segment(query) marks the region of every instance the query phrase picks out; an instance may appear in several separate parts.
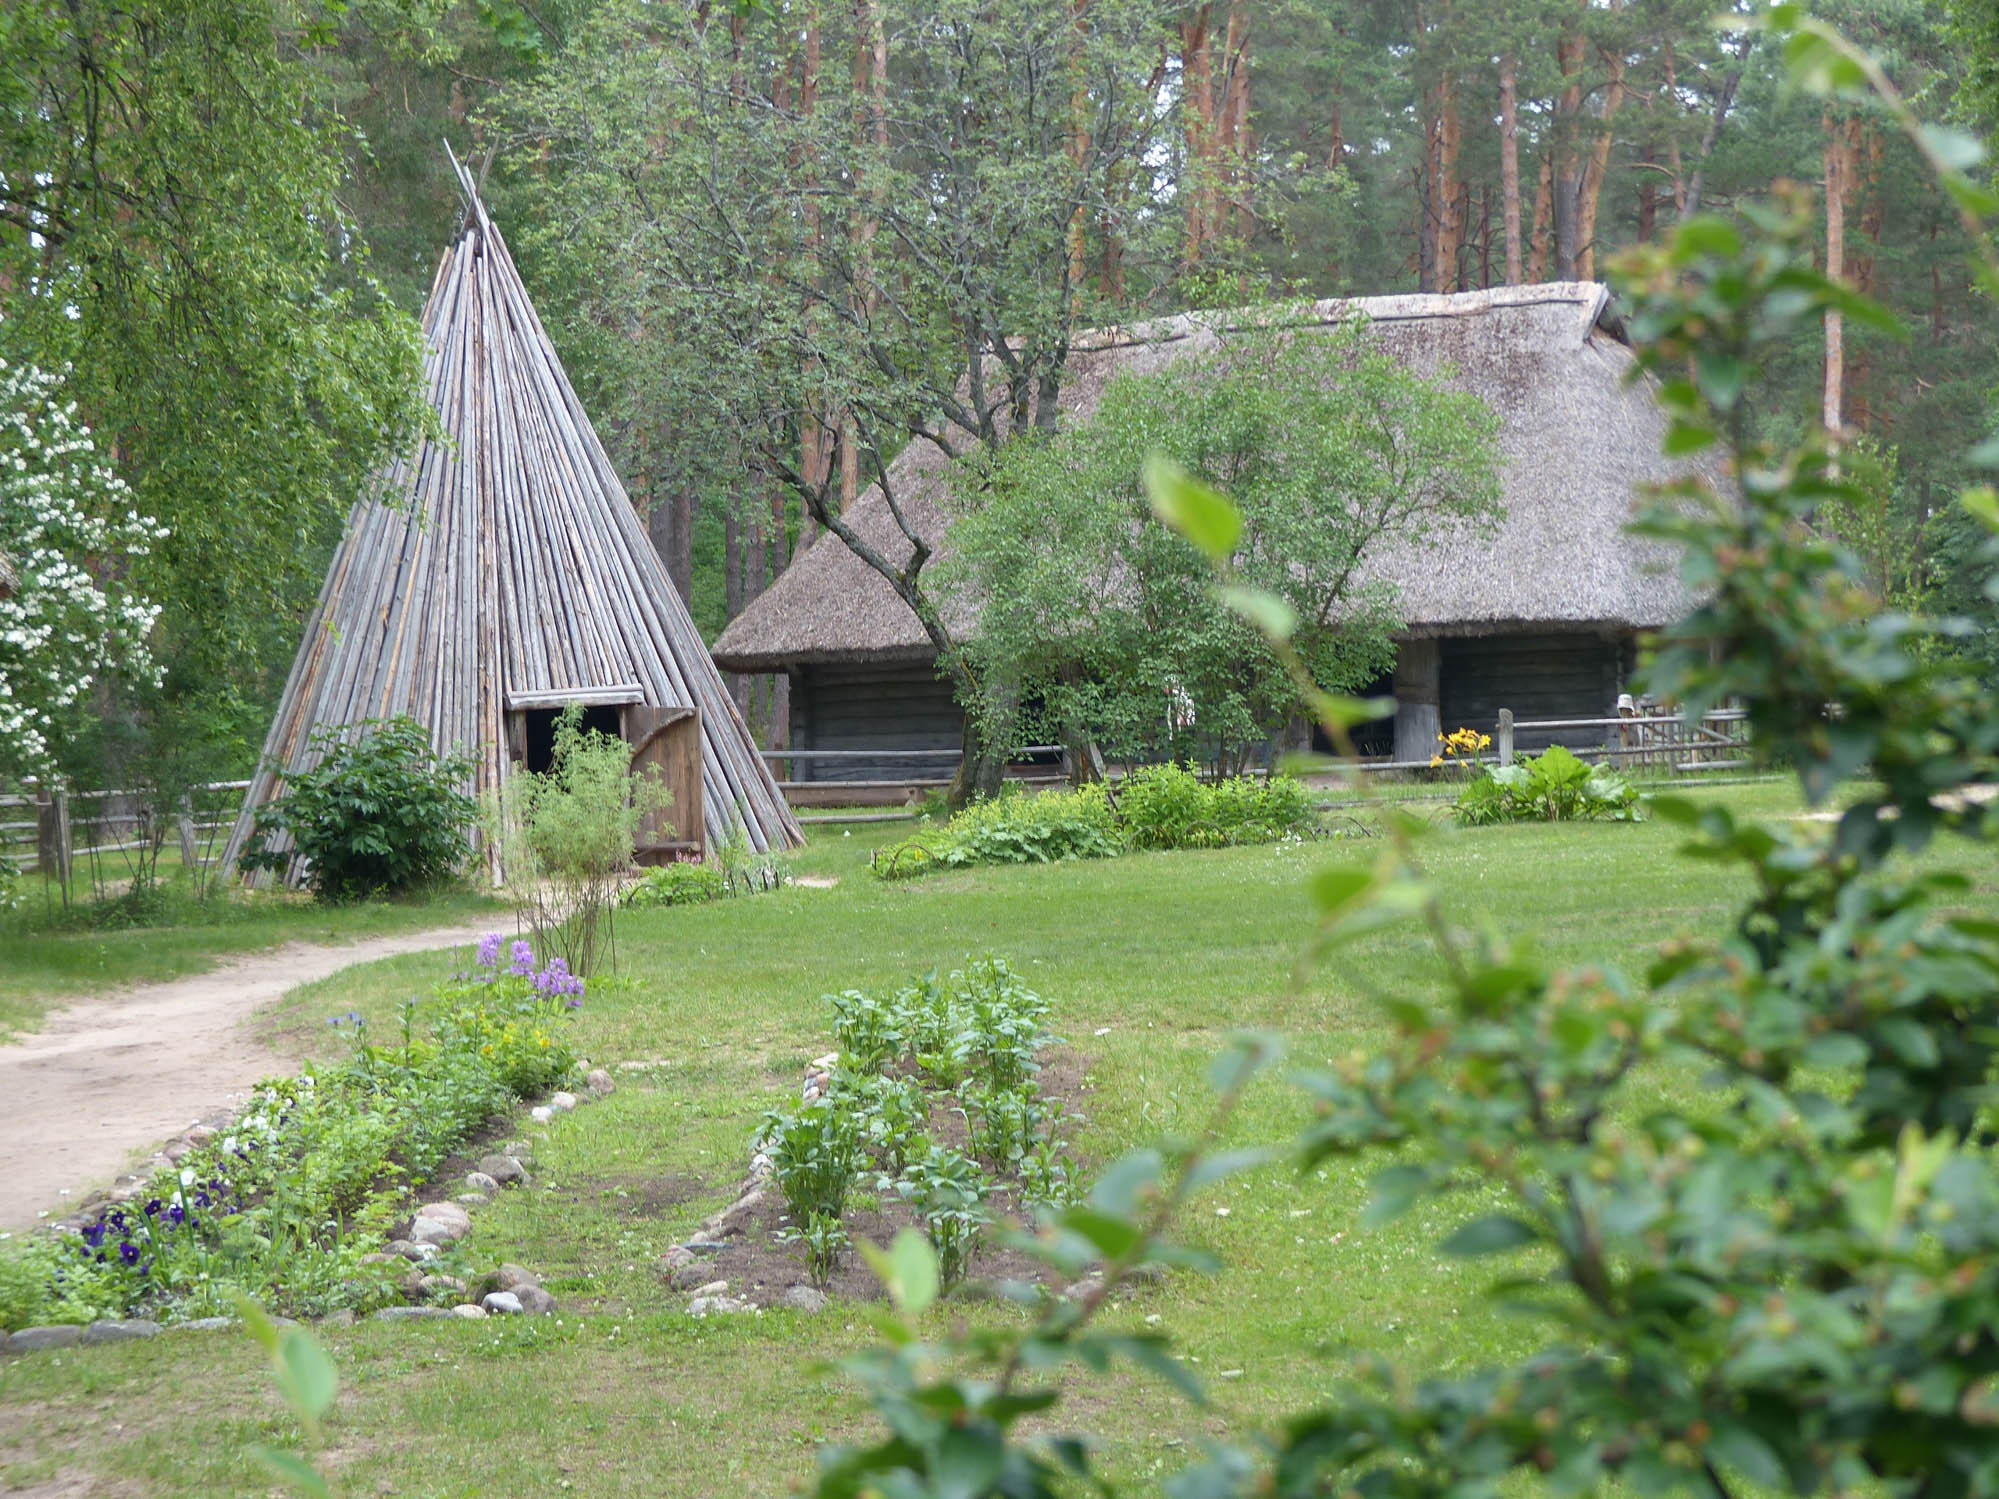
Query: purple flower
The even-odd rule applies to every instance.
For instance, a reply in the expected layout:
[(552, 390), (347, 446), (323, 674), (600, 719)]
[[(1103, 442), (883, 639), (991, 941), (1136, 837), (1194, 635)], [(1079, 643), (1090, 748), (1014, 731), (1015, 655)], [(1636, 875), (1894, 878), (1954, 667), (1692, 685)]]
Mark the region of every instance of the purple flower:
[(567, 1008), (572, 1009), (582, 1008), (583, 1002), (581, 998), (570, 998), (567, 1003)]
[(128, 1267), (136, 1264), (140, 1257), (140, 1251), (136, 1245), (128, 1241), (120, 1245), (119, 1256), (122, 1262)]
[(160, 1199), (155, 1198), (148, 1201), (144, 1209), (145, 1215), (149, 1217), (157, 1216), (160, 1212), (163, 1205)]
[(169, 1222), (177, 1226), (186, 1221), (187, 1215), (184, 1208), (180, 1204), (176, 1203), (168, 1209), (166, 1215)]
[(88, 1247), (97, 1248), (101, 1246), (106, 1235), (107, 1230), (105, 1225), (100, 1222), (87, 1226), (82, 1232), (82, 1238)]
[(526, 940), (517, 938), (511, 943), (508, 973), (517, 976), (528, 976), (534, 973), (534, 954), (530, 943)]
[(494, 968), (498, 962), (500, 947), (503, 939), (501, 933), (494, 931), (483, 935), (478, 943), (476, 961), (479, 967), (489, 969)]

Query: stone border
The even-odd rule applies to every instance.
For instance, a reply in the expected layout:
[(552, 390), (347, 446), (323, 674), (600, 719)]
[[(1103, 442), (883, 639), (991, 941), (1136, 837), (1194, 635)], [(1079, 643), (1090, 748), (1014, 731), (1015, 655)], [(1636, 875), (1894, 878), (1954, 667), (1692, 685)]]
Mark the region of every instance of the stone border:
[[(771, 1185), (772, 1164), (766, 1152), (753, 1151), (747, 1173), (732, 1204), (702, 1220), (695, 1235), (666, 1249), (654, 1269), (670, 1290), (689, 1293), (688, 1314), (695, 1317), (746, 1312), (761, 1315), (762, 1308), (748, 1298), (730, 1295), (727, 1279), (710, 1279), (705, 1261), (723, 1250), (729, 1237), (741, 1234), (749, 1220), (765, 1201)], [(832, 1052), (809, 1061), (801, 1086), (802, 1102), (809, 1104), (826, 1094), (840, 1054)], [(801, 1311), (818, 1313), (830, 1306), (830, 1298), (816, 1287), (801, 1282), (786, 1289), (779, 1304)]]

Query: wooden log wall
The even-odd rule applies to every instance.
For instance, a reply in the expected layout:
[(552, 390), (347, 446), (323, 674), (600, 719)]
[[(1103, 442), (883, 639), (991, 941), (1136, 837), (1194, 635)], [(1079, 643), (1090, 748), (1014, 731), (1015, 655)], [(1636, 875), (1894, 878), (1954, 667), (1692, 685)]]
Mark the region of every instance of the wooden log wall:
[[(1500, 708), (1510, 709), (1518, 720), (1600, 717), (1613, 714), (1624, 673), (1624, 644), (1621, 637), (1590, 633), (1502, 634), (1443, 640), (1440, 675), (1440, 721), (1442, 733), (1466, 726), (1491, 735)], [(1521, 753), (1534, 753), (1558, 741), (1571, 748), (1600, 747), (1605, 740), (1602, 729), (1523, 732), (1516, 746)]]

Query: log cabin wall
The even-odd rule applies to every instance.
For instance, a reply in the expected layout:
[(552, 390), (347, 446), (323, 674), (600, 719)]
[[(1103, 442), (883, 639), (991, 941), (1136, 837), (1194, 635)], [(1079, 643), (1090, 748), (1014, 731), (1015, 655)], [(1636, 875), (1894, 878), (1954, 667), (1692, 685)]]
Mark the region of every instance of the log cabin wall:
[[(1441, 642), (1440, 717), (1443, 733), (1463, 726), (1492, 734), (1500, 709), (1510, 709), (1517, 720), (1612, 716), (1626, 675), (1629, 642), (1624, 634), (1576, 633), (1522, 633), (1446, 639)], [(1599, 728), (1519, 733), (1515, 744), (1520, 753), (1534, 753), (1558, 741), (1573, 749), (1603, 745), (1606, 731)]]
[(928, 661), (858, 665), (814, 665), (801, 668), (792, 678), (792, 748), (820, 750), (938, 750), (937, 759), (799, 761), (790, 778), (798, 780), (900, 780), (951, 776), (962, 744), (963, 715), (950, 686)]

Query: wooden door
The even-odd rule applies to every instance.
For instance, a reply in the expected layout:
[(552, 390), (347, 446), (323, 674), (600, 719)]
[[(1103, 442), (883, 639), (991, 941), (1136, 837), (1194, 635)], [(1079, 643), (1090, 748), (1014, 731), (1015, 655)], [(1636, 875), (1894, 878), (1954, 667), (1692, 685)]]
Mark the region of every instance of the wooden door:
[(692, 707), (626, 706), (623, 717), (625, 737), (632, 746), (630, 766), (635, 776), (653, 768), (670, 792), (671, 802), (666, 812), (649, 814), (639, 831), (635, 858), (642, 867), (681, 861), (701, 861), (705, 856), (705, 816), (702, 775), (702, 740), (699, 710)]

